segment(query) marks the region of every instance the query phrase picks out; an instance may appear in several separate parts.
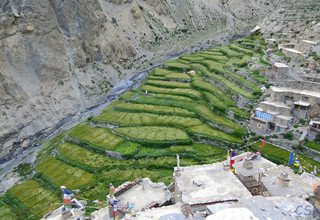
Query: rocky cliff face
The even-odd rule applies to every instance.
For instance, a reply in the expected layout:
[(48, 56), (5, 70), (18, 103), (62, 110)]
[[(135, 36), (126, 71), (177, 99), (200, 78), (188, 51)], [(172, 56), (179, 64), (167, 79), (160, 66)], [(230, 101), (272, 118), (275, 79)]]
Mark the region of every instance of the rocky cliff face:
[(161, 62), (177, 54), (198, 49), (217, 43), (224, 43), (236, 35), (244, 32), (251, 28), (262, 18), (277, 6), (277, 0), (120, 0), (1, 0), (0, 5), (0, 143), (2, 147), (2, 156), (7, 155), (12, 149), (12, 141), (19, 141), (33, 135), (45, 132), (64, 118), (86, 109), (103, 101), (112, 88), (122, 80), (130, 77), (133, 73)]

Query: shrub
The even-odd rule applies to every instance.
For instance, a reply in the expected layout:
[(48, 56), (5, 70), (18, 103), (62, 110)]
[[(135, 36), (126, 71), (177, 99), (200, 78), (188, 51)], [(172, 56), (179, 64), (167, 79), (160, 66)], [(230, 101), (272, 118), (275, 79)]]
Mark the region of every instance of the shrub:
[(20, 176), (24, 176), (25, 177), (31, 174), (33, 170), (31, 166), (31, 164), (25, 163), (21, 163), (23, 164), (19, 164), (15, 169), (15, 171), (17, 171), (18, 172)]
[(282, 135), (283, 137), (284, 138), (289, 140), (293, 140), (294, 137), (292, 133), (291, 132), (287, 132), (289, 133), (286, 133)]

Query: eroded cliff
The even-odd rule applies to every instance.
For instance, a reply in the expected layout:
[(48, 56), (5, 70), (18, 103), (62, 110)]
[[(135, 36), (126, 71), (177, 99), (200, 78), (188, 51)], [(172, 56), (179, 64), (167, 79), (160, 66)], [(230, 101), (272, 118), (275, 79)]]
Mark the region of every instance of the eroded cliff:
[(33, 135), (47, 132), (61, 120), (96, 104), (103, 102), (105, 98), (120, 81), (129, 78), (135, 73), (184, 52), (192, 51), (215, 44), (223, 44), (236, 35), (241, 34), (253, 27), (256, 23), (276, 7), (279, 1), (253, 0), (71, 0), (2, 0), (0, 4), (0, 141), (2, 147), (2, 158), (6, 157), (12, 150), (12, 143), (26, 139)]

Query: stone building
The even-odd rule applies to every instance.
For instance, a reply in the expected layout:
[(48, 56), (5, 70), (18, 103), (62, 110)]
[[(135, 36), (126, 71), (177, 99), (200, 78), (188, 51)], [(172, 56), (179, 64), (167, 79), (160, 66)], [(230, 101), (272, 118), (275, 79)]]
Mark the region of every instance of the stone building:
[(304, 53), (307, 53), (311, 51), (313, 47), (317, 46), (318, 44), (317, 42), (310, 40), (302, 40), (298, 42), (297, 47), (298, 50)]
[(279, 86), (275, 87), (275, 86), (270, 87), (268, 95), (265, 101), (259, 103), (257, 107), (254, 110), (250, 122), (249, 129), (254, 132), (262, 135), (283, 132), (291, 126), (298, 119), (311, 119), (320, 116), (320, 83), (305, 81), (290, 81), (288, 82), (278, 83)]
[(281, 48), (283, 53), (288, 57), (289, 57), (294, 60), (297, 61), (303, 60), (305, 58), (303, 54), (303, 52), (297, 50), (292, 48), (287, 48), (283, 47)]
[(213, 204), (238, 201), (242, 198), (246, 198), (252, 196), (248, 190), (232, 172), (223, 169), (223, 163), (218, 163), (198, 166), (182, 167), (179, 169), (175, 169), (174, 177), (175, 193), (175, 202), (180, 202), (183, 204), (189, 204), (192, 211), (205, 211), (207, 206)]
[(284, 132), (287, 128), (291, 126), (293, 117), (291, 117), (291, 108), (284, 104), (279, 102), (266, 101), (259, 103), (258, 108), (255, 109), (251, 118), (249, 127), (251, 131), (262, 135), (268, 133)]
[(268, 77), (271, 82), (273, 81), (284, 80), (288, 78), (289, 70), (289, 66), (285, 65), (287, 64), (275, 62), (269, 70), (264, 72), (264, 76)]

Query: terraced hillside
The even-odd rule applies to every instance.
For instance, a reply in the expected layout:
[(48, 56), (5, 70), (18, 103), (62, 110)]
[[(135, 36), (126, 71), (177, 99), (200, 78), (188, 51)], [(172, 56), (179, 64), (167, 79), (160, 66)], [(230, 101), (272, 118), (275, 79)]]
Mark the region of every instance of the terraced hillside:
[(148, 177), (154, 181), (162, 181), (169, 185), (171, 181), (173, 168), (176, 164), (175, 155), (180, 154), (182, 166), (220, 161), (224, 159), (226, 154), (226, 148), (236, 148), (242, 145), (243, 138), (247, 135), (246, 128), (252, 106), (261, 95), (260, 86), (267, 81), (256, 72), (251, 70), (251, 66), (268, 67), (263, 58), (264, 42), (259, 36), (251, 36), (228, 46), (184, 56), (178, 59), (170, 61), (152, 71), (139, 88), (124, 93), (119, 100), (112, 103), (98, 116), (91, 118), (51, 141), (47, 148), (39, 155), (39, 163), (33, 168), (35, 174), (26, 181), (12, 188), (1, 199), (0, 218), (7, 215), (9, 219), (37, 219), (60, 205), (60, 192), (59, 187), (63, 185), (70, 189), (80, 189), (79, 198), (89, 200), (103, 200), (108, 193), (107, 189), (110, 182), (116, 185), (139, 178)]

